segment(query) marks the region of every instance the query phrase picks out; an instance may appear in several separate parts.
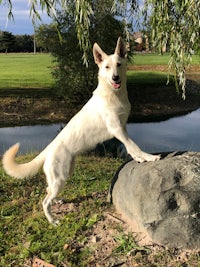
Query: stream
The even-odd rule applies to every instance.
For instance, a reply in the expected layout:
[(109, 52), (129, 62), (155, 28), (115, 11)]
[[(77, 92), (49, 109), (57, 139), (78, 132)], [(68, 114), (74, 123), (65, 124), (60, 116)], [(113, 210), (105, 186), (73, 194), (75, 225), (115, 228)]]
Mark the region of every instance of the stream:
[[(127, 128), (129, 135), (140, 147), (143, 150), (150, 153), (176, 151), (200, 151), (200, 109), (197, 110), (182, 116), (174, 117), (164, 121), (143, 123), (133, 123), (127, 124)], [(12, 145), (18, 142), (22, 143), (19, 152), (23, 154), (42, 150), (45, 146), (51, 142), (51, 141), (65, 125), (61, 123), (57, 123), (59, 124), (12, 127), (0, 128), (0, 156)]]

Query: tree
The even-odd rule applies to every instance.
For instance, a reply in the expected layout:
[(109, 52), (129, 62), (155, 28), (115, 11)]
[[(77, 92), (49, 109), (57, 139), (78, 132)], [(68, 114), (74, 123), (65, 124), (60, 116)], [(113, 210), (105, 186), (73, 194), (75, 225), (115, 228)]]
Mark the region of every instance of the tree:
[[(79, 46), (79, 41), (77, 37), (75, 29), (76, 25), (74, 18), (65, 12), (61, 12), (57, 18), (57, 26), (55, 24), (49, 25), (41, 25), (36, 31), (36, 37), (40, 45), (48, 44), (46, 47), (53, 55), (57, 64), (52, 73), (56, 81), (56, 86), (55, 90), (56, 94), (66, 99), (70, 98), (70, 100), (78, 97), (81, 99), (87, 98), (96, 87), (97, 80), (96, 78), (97, 68), (93, 60), (92, 49), (91, 49), (87, 56), (88, 62), (87, 67), (82, 64), (82, 52)], [(98, 15), (92, 18), (89, 31), (89, 40), (92, 44), (96, 41), (100, 43), (103, 48), (108, 52), (113, 52), (113, 48), (119, 35), (123, 35), (123, 24), (118, 21), (109, 14), (105, 14), (101, 17), (100, 15), (102, 7), (97, 7), (96, 11)], [(58, 26), (61, 37), (61, 42), (57, 33), (57, 28)], [(110, 29), (108, 33), (107, 27)]]
[(58, 30), (56, 24), (53, 23), (48, 25), (43, 24), (38, 27), (35, 29), (35, 33), (36, 39), (37, 47), (41, 47), (42, 50), (46, 52), (48, 52), (53, 51), (54, 45), (60, 42), (58, 34)]
[(27, 34), (23, 35), (17, 35), (15, 36), (16, 40), (14, 50), (14, 52), (33, 52), (33, 36), (29, 35), (25, 35)]
[[(141, 10), (140, 0), (107, 0), (112, 6), (112, 14), (118, 14), (118, 12), (123, 16), (124, 20), (129, 22), (136, 17), (140, 19), (142, 15), (144, 15), (143, 19), (148, 20), (151, 15), (151, 26), (154, 45), (158, 46), (163, 45), (170, 39), (170, 55), (169, 66), (174, 72), (176, 78), (183, 91), (183, 98), (185, 95), (185, 70), (190, 63), (193, 52), (199, 49), (200, 17), (200, 0), (144, 0), (144, 5)], [(75, 16), (76, 31), (80, 47), (82, 48), (84, 61), (87, 62), (87, 55), (91, 45), (90, 44), (89, 34), (90, 23), (94, 10), (93, 4), (99, 1), (91, 0), (78, 0), (74, 1), (68, 0), (35, 0), (31, 2), (30, 10), (33, 19), (40, 18), (38, 10), (39, 3), (41, 5), (42, 9), (46, 11), (49, 16), (56, 17), (56, 6), (60, 7), (64, 10), (69, 10)], [(3, 0), (8, 3), (9, 9), (8, 16), (13, 18), (12, 11), (12, 0)]]
[(0, 31), (0, 51), (5, 52), (7, 54), (8, 52), (12, 52), (14, 47), (15, 41), (15, 36), (11, 33), (6, 31), (2, 31), (1, 33)]
[(13, 52), (33, 52), (33, 36), (29, 35), (13, 35), (12, 33), (4, 31), (0, 31), (0, 52), (6, 52), (4, 53)]
[[(199, 43), (200, 25), (200, 0), (169, 0), (165, 1), (159, 0), (146, 0), (145, 3), (145, 9), (144, 9), (146, 17), (149, 19), (152, 30), (152, 35), (153, 43), (155, 47), (162, 47), (169, 44), (170, 57), (169, 62), (169, 69), (174, 71), (174, 75), (178, 87), (180, 84), (183, 94), (183, 98), (185, 98), (185, 80), (186, 82), (185, 73), (187, 68), (191, 62), (193, 53), (199, 51), (200, 41)], [(149, 4), (151, 4), (151, 8), (149, 11)]]

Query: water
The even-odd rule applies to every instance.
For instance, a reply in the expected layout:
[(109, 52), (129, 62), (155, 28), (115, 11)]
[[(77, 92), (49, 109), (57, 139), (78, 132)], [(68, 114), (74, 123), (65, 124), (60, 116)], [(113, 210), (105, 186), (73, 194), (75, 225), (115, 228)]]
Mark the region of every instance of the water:
[(60, 130), (64, 125), (60, 124), (54, 124), (50, 125), (40, 125), (28, 126), (12, 127), (0, 128), (0, 155), (7, 149), (12, 145), (18, 142), (20, 143), (20, 152), (23, 153), (27, 153), (39, 151), (43, 149), (46, 145), (50, 143), (53, 138), (57, 135)]
[[(127, 129), (130, 137), (144, 150), (149, 153), (158, 152), (181, 151), (200, 151), (200, 109), (199, 109), (186, 115), (172, 118), (168, 120), (160, 122), (140, 123), (132, 123), (127, 125)], [(51, 125), (42, 125), (30, 126), (14, 127), (0, 128), (0, 155), (11, 145), (17, 142), (21, 142), (20, 153), (27, 153), (42, 150), (58, 133), (64, 125), (62, 124), (53, 124)]]
[(151, 153), (154, 152), (184, 151), (200, 151), (200, 109), (199, 109), (186, 115), (172, 118), (165, 121), (159, 122), (142, 123), (138, 123), (128, 124), (127, 127), (130, 137), (144, 150)]

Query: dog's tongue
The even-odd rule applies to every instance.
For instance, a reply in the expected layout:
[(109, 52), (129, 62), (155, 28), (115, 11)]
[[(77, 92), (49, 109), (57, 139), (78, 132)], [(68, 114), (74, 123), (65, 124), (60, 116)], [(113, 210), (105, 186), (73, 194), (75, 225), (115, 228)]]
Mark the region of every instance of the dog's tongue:
[(116, 89), (120, 88), (121, 84), (119, 83), (113, 83), (113, 87)]

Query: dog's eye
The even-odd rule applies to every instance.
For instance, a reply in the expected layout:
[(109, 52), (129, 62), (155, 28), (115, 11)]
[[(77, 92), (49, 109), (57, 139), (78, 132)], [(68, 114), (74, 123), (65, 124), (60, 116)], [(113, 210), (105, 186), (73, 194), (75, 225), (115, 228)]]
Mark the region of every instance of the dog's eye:
[(108, 65), (106, 65), (105, 68), (108, 69), (111, 67)]
[(121, 63), (117, 63), (117, 67), (120, 67), (121, 65)]

